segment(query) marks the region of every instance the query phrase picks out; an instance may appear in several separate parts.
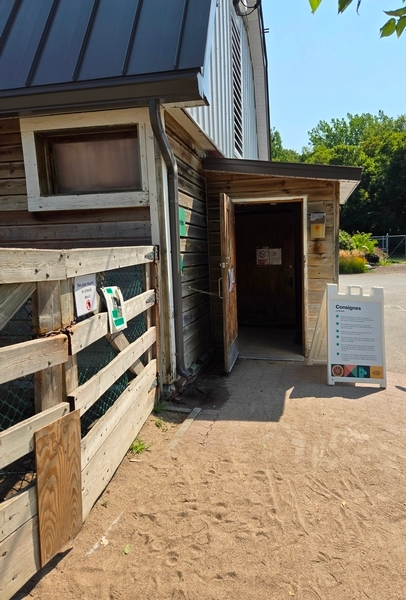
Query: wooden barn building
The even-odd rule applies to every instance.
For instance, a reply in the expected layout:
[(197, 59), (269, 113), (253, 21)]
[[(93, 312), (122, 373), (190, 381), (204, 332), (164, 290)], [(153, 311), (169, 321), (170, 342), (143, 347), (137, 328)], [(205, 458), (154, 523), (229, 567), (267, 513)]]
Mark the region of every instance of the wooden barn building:
[[(276, 349), (284, 358), (303, 358), (308, 352), (326, 283), (338, 281), (339, 210), (361, 179), (359, 168), (271, 162), (267, 64), (261, 2), (243, 3), (235, 0), (11, 0), (0, 4), (0, 468), (3, 474), (35, 449), (37, 487), (30, 485), (14, 496), (0, 497), (1, 598), (9, 598), (76, 532), (114, 472), (160, 395), (169, 395), (201, 369), (217, 349), (228, 373), (238, 356), (265, 357)], [(44, 461), (49, 428), (55, 433), (67, 430), (78, 457), (75, 484), (71, 480), (52, 492), (61, 497), (51, 508), (46, 501), (50, 460)], [(113, 336), (102, 304), (85, 297), (87, 309), (77, 309), (82, 285), (122, 289), (129, 326)], [(60, 512), (53, 521), (57, 530), (47, 537), (47, 513), (57, 508)]]
[[(200, 0), (154, 1), (124, 0), (117, 2), (25, 0), (7, 3), (2, 10), (0, 64), (0, 154), (1, 158), (0, 243), (3, 248), (50, 248), (113, 247), (152, 244), (160, 247), (161, 368), (163, 385), (170, 387), (179, 375), (185, 378), (213, 348), (223, 346), (223, 313), (235, 316), (224, 334), (232, 356), (236, 357), (238, 327), (259, 325), (286, 329), (286, 336), (296, 337), (298, 353), (306, 356), (325, 283), (337, 281), (337, 247), (340, 203), (344, 203), (360, 179), (360, 169), (270, 162), (267, 72), (263, 22), (260, 6), (245, 14), (239, 2)], [(310, 213), (323, 213), (326, 219), (324, 236), (313, 240), (310, 234)], [(220, 198), (223, 193), (230, 198), (222, 216), (230, 220), (222, 225), (224, 241), (235, 247), (236, 257), (220, 246)], [(276, 256), (258, 265), (257, 249), (270, 248)]]

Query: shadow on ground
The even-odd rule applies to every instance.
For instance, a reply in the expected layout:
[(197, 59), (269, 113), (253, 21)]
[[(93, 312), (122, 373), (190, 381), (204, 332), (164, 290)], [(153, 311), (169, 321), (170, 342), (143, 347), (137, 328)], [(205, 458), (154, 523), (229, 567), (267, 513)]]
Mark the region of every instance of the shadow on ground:
[(283, 414), (286, 400), (301, 400), (312, 398), (324, 400), (343, 399), (355, 401), (383, 393), (381, 388), (370, 385), (357, 385), (345, 382), (331, 386), (327, 385), (326, 366), (308, 366), (304, 363), (281, 361), (251, 360), (239, 359), (230, 374), (224, 374), (221, 361), (214, 362), (199, 376), (195, 382), (184, 390), (176, 399), (179, 404), (190, 408), (199, 407), (203, 409), (218, 412), (217, 419), (251, 421), (279, 421)]

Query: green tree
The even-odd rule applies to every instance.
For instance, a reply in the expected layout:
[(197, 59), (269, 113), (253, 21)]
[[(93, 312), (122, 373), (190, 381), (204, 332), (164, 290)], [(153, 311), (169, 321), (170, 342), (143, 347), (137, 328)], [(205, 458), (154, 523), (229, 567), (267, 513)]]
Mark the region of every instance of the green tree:
[(333, 119), (329, 122), (322, 121), (309, 132), (310, 144), (303, 152), (302, 160), (307, 163), (363, 166), (363, 174), (361, 183), (342, 208), (341, 215), (341, 227), (348, 232), (361, 231), (369, 231), (376, 235), (384, 233), (404, 233), (406, 229), (406, 117), (403, 115), (394, 119), (380, 111), (376, 117), (370, 114), (353, 115), (349, 114), (343, 119)]
[(278, 130), (272, 128), (270, 136), (271, 136), (271, 144), (272, 160), (280, 162), (300, 162), (301, 157), (299, 153), (294, 150), (284, 148), (282, 142), (281, 136)]
[[(406, 7), (401, 7), (397, 9), (384, 11), (390, 18), (382, 27), (380, 30), (381, 37), (386, 37), (396, 33), (399, 38), (406, 26)], [(338, 0), (338, 12), (341, 13), (345, 11), (353, 2), (353, 0)], [(313, 14), (317, 9), (323, 0), (309, 0), (309, 1)], [(358, 11), (363, 0), (357, 0), (356, 9)], [(402, 0), (403, 5), (406, 0)]]

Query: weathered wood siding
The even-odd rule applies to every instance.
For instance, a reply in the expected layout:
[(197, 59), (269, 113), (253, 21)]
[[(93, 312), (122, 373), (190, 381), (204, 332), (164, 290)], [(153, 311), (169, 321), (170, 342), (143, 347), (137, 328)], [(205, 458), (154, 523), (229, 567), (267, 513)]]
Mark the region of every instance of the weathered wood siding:
[[(284, 179), (272, 177), (253, 175), (208, 172), (206, 176), (208, 189), (208, 208), (209, 228), (211, 292), (216, 292), (220, 275), (220, 240), (219, 197), (220, 193), (227, 193), (231, 198), (253, 200), (257, 197), (281, 198), (308, 195), (307, 213), (324, 211), (327, 215), (326, 236), (324, 240), (311, 240), (308, 235), (307, 248), (307, 281), (304, 277), (303, 288), (305, 309), (303, 317), (306, 345), (305, 349), (306, 355), (309, 349), (326, 284), (338, 282), (338, 238), (339, 216), (339, 184), (334, 182), (302, 179)], [(223, 344), (223, 334), (222, 301), (212, 296), (212, 306), (215, 344), (220, 348)], [(304, 226), (308, 228), (308, 219)]]
[(183, 317), (186, 365), (189, 366), (208, 352), (213, 345), (212, 338), (211, 313), (210, 300), (208, 295), (189, 289), (190, 287), (208, 292), (210, 287), (209, 280), (209, 266), (207, 216), (206, 185), (199, 152), (193, 141), (183, 129), (167, 114), (166, 119), (166, 131), (178, 164), (179, 180), (179, 197), (180, 211), (185, 220), (185, 227), (181, 229), (181, 256), (183, 264), (182, 286), (183, 308)]
[(151, 243), (151, 230), (149, 208), (134, 208), (95, 210), (47, 212), (42, 213), (28, 212), (26, 184), (20, 131), (18, 118), (0, 121), (0, 247), (62, 248), (145, 245)]

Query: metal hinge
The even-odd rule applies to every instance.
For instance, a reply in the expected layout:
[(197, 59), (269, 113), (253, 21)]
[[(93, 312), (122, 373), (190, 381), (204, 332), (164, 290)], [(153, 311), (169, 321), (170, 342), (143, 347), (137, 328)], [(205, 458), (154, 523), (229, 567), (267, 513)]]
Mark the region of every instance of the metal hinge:
[(229, 262), (231, 259), (231, 257), (230, 256), (222, 255), (221, 258), (221, 262), (219, 266), (224, 269), (229, 267)]
[(156, 245), (153, 247), (153, 251), (149, 252), (146, 254), (145, 254), (144, 258), (148, 260), (153, 260), (155, 263), (159, 261), (159, 246)]

